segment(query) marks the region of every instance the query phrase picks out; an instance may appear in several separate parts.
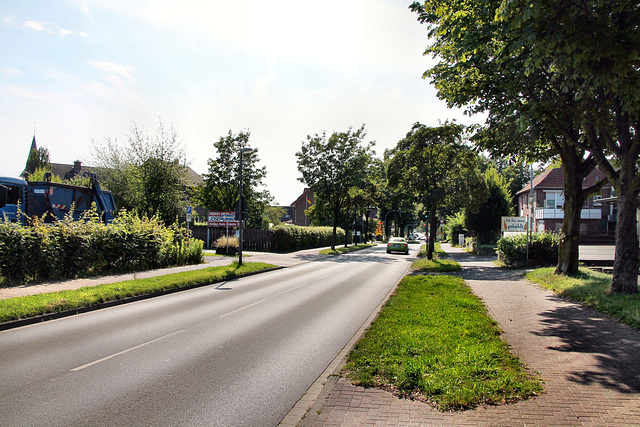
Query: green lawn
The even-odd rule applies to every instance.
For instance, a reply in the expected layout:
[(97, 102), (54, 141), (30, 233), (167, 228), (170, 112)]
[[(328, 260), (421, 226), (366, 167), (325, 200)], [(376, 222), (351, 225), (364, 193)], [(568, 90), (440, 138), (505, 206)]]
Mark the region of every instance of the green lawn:
[(52, 313), (92, 306), (109, 301), (159, 292), (209, 284), (230, 279), (277, 266), (261, 263), (244, 263), (239, 267), (235, 262), (227, 266), (213, 267), (143, 279), (138, 279), (77, 289), (0, 300), (0, 323), (18, 319), (22, 319), (44, 314)]
[(336, 246), (335, 250), (329, 249), (320, 250), (319, 254), (330, 255), (338, 255), (371, 247), (377, 244), (373, 243), (371, 244), (360, 244), (346, 247), (342, 246)]
[(537, 269), (527, 274), (529, 279), (556, 293), (597, 311), (611, 316), (621, 322), (640, 330), (640, 294), (626, 295), (609, 293), (611, 282), (611, 275), (594, 271), (586, 268), (580, 268), (579, 274), (573, 277), (558, 275), (553, 274), (555, 267)]
[(390, 388), (399, 394), (431, 402), (441, 410), (449, 410), (471, 408), (483, 403), (496, 404), (522, 399), (543, 392), (541, 381), (524, 370), (518, 358), (511, 354), (507, 344), (500, 339), (500, 331), (495, 323), (487, 314), (483, 303), (474, 295), (461, 278), (447, 275), (422, 275), (405, 277), (368, 331), (351, 352), (344, 373), (357, 384)]
[(460, 270), (461, 266), (459, 263), (451, 259), (447, 259), (447, 254), (443, 251), (439, 242), (436, 242), (434, 249), (434, 253), (433, 260), (427, 259), (427, 252), (426, 245), (422, 245), (417, 259), (412, 264), (412, 269), (417, 271), (432, 272), (451, 272)]

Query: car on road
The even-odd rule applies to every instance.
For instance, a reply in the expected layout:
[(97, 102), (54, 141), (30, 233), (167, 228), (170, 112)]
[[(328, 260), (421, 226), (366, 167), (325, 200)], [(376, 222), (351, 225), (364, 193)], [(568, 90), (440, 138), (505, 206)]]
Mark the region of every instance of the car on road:
[(398, 252), (402, 252), (408, 255), (409, 253), (409, 247), (407, 242), (405, 238), (399, 237), (395, 237), (390, 239), (387, 245), (386, 251), (387, 253)]

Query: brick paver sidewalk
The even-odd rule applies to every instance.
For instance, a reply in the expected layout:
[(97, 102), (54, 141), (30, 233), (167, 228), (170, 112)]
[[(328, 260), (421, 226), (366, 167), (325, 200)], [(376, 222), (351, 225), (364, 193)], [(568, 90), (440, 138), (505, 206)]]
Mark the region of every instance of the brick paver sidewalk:
[(324, 392), (302, 425), (325, 426), (386, 426), (477, 425), (505, 426), (596, 425), (640, 425), (640, 333), (583, 307), (566, 301), (522, 278), (522, 271), (500, 269), (493, 264), (493, 258), (473, 256), (446, 245), (445, 250), (464, 266), (462, 275), (473, 290), (485, 303), (490, 315), (504, 332), (504, 338), (529, 369), (538, 373), (546, 381), (544, 394), (525, 401), (507, 405), (483, 407), (474, 410), (452, 413), (442, 413), (422, 403), (399, 399), (384, 391), (353, 386), (343, 378), (330, 379)]

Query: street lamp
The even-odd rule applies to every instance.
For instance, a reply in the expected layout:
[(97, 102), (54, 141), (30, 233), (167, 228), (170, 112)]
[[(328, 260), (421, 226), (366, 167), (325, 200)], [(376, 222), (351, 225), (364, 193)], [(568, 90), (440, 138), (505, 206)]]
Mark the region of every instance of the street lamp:
[(239, 259), (238, 265), (241, 266), (242, 264), (242, 253), (244, 234), (244, 210), (243, 185), (243, 169), (242, 162), (244, 154), (250, 154), (255, 152), (258, 150), (251, 148), (246, 147), (242, 148), (239, 154), (239, 200), (238, 204), (239, 220), (239, 245), (238, 249)]

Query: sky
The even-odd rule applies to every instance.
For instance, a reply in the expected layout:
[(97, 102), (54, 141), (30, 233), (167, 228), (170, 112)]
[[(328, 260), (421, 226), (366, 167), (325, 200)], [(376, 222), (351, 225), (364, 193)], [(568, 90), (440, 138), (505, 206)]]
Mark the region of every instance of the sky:
[(465, 116), (461, 110), (449, 109), (436, 95), (436, 90), (421, 74), (436, 62), (423, 54), (428, 42), (426, 29), (408, 8), (411, 0), (232, 0), (2, 0), (0, 11), (0, 84), (0, 175), (17, 177), (24, 168), (34, 131), (38, 146), (48, 148), (51, 162), (72, 164), (76, 160), (92, 165), (92, 145), (113, 137), (122, 143), (133, 123), (153, 136), (160, 120), (174, 127), (185, 147), (187, 164), (199, 174), (207, 173), (207, 160), (217, 156), (213, 143), (230, 132), (250, 131), (249, 145), (258, 149), (259, 165), (267, 168), (266, 186), (279, 205), (290, 205), (304, 190), (295, 155), (309, 135), (347, 131), (364, 125), (367, 133), (364, 141), (375, 141), (375, 151), (379, 157), (406, 135), (416, 121), (433, 127), (449, 119), (464, 124), (481, 122), (478, 118)]

